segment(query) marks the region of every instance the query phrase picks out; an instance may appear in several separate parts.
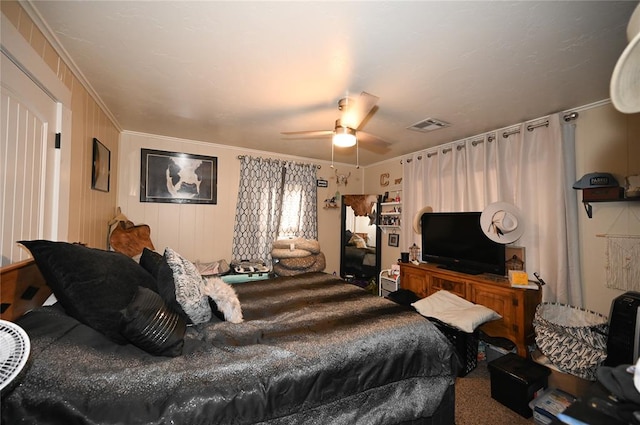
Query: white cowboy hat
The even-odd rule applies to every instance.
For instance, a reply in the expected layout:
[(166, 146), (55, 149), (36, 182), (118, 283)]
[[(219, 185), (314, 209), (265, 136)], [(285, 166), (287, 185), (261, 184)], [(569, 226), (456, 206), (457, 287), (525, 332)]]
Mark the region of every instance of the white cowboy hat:
[(614, 69), (610, 84), (610, 96), (613, 104), (618, 111), (625, 113), (635, 113), (640, 112), (640, 3), (632, 15), (627, 27), (627, 38), (629, 43), (619, 58)]
[(496, 202), (489, 205), (481, 212), (480, 223), (482, 230), (489, 239), (502, 244), (506, 244), (511, 243), (519, 239), (522, 235), (524, 231), (523, 220), (520, 212), (518, 208), (511, 204), (503, 202)]
[(421, 219), (423, 214), (433, 212), (433, 208), (429, 206), (425, 206), (414, 215), (413, 226), (414, 231), (419, 234), (421, 233)]

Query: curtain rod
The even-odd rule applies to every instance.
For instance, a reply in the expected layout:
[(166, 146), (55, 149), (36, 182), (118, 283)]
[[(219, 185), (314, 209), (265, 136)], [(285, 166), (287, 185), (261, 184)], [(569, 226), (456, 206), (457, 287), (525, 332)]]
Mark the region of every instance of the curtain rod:
[[(537, 128), (542, 127), (547, 127), (549, 126), (549, 122), (550, 121), (546, 120), (535, 124), (531, 124), (527, 125), (526, 129), (531, 132), (532, 131)], [(515, 134), (520, 133), (520, 129), (514, 129), (512, 130), (503, 132), (502, 134), (503, 138), (507, 138), (511, 135)]]
[[(548, 127), (549, 123), (548, 119), (534, 124), (527, 125), (527, 131), (532, 131), (536, 128), (543, 127)], [(579, 112), (568, 112), (563, 115), (563, 121), (568, 122), (577, 119), (579, 116)], [(515, 129), (510, 131), (505, 131), (502, 135), (504, 139), (511, 135), (519, 133), (520, 131), (519, 129)]]
[[(549, 123), (548, 119), (536, 123), (527, 125), (527, 130), (532, 131), (537, 128), (542, 127), (548, 127)], [(568, 112), (563, 115), (563, 121), (568, 122), (577, 119), (579, 116), (579, 112)], [(520, 133), (520, 129), (514, 129), (512, 130), (507, 130), (502, 133), (503, 138), (508, 138), (508, 136), (515, 134)], [(484, 142), (484, 139), (478, 139), (471, 142), (472, 146), (476, 147), (475, 146)], [(495, 136), (490, 134), (487, 137), (487, 141), (491, 143), (495, 140)], [(428, 158), (438, 154), (438, 151), (434, 151), (426, 154)], [(452, 148), (446, 148), (442, 150), (443, 155), (452, 150)], [(459, 145), (455, 148), (458, 150), (462, 149), (465, 145)], [(408, 164), (413, 159), (409, 158), (405, 160)], [(416, 158), (420, 161), (422, 158), (422, 154)], [(401, 159), (400, 162), (402, 164), (405, 162)], [(484, 134), (491, 133), (489, 132)]]
[[(317, 164), (308, 163), (304, 163), (292, 161), (268, 158), (259, 158), (266, 161), (277, 161), (290, 162), (295, 164), (308, 165), (312, 165), (316, 167), (317, 169), (321, 169), (321, 165)], [(252, 158), (244, 155), (239, 155), (238, 154), (237, 159), (241, 160), (245, 158), (245, 157)]]

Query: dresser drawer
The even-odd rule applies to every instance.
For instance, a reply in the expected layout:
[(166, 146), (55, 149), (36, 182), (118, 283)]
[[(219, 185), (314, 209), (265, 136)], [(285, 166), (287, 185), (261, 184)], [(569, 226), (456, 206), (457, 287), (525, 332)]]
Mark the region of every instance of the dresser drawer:
[(466, 298), (466, 286), (465, 282), (455, 281), (444, 279), (437, 277), (432, 277), (431, 282), (431, 293), (435, 293), (439, 290), (445, 290), (449, 292), (453, 293), (463, 298)]
[(391, 292), (395, 292), (398, 289), (396, 281), (384, 278), (382, 278), (380, 282), (381, 287), (383, 291)]

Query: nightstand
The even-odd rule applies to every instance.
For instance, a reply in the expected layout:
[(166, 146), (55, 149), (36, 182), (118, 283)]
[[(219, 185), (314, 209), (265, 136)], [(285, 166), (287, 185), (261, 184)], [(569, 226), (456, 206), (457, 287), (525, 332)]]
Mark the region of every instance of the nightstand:
[(380, 272), (379, 281), (379, 296), (383, 297), (387, 297), (391, 292), (396, 292), (399, 288), (399, 275), (392, 275), (390, 270), (384, 270)]

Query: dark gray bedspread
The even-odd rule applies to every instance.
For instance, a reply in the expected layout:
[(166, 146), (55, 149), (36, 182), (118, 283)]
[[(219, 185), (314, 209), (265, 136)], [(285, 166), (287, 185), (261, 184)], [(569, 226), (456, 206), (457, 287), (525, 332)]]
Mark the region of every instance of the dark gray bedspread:
[(32, 345), (30, 362), (18, 385), (2, 398), (2, 423), (121, 424), (391, 424), (431, 415), (455, 377), (453, 352), (446, 340), (429, 321), (418, 314), (392, 302), (369, 294), (360, 288), (322, 273), (235, 285), (246, 318), (243, 324), (221, 322), (189, 327), (185, 344), (185, 354), (177, 358), (153, 357), (131, 345), (117, 345), (54, 308), (42, 308), (26, 314), (17, 322), (30, 334)]

